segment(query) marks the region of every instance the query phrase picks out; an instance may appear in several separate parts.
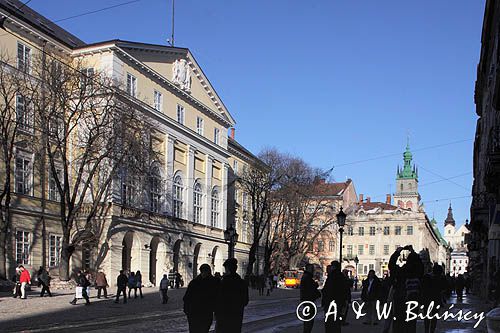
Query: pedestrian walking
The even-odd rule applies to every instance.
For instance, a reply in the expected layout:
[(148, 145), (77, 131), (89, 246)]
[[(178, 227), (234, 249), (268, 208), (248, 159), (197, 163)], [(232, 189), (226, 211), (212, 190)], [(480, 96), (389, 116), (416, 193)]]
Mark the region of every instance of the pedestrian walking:
[(265, 279), (264, 275), (260, 275), (256, 277), (255, 276), (256, 281), (255, 283), (257, 288), (259, 292), (259, 296), (263, 296), (264, 294), (265, 283)]
[(237, 260), (234, 258), (230, 258), (225, 261), (223, 265), (225, 269), (225, 273), (218, 289), (216, 308), (216, 333), (236, 333), (241, 332), (244, 310), (249, 300), (248, 291), (248, 287), (246, 283), (237, 273)]
[[(394, 291), (393, 298), (393, 302), (395, 318), (392, 323), (393, 327), (393, 332), (415, 333), (417, 320), (412, 320), (406, 321), (406, 302), (413, 301), (420, 301), (421, 291), (421, 280), (423, 276), (423, 264), (418, 254), (414, 251), (412, 245), (403, 247), (399, 247), (392, 255), (389, 261), (389, 268), (390, 274), (393, 279), (393, 285)], [(397, 261), (403, 250), (409, 251), (406, 262), (403, 266), (398, 266)]]
[(272, 291), (272, 278), (271, 276), (267, 276), (266, 281), (265, 279), (266, 283), (265, 281), (267, 291), (266, 294), (268, 296), (270, 296), (270, 292)]
[(103, 291), (104, 298), (107, 298), (107, 290), (108, 284), (106, 276), (104, 272), (103, 271), (99, 271), (96, 275), (96, 280), (97, 298), (99, 299), (101, 298), (101, 294)]
[(21, 288), (20, 286), (21, 294), (21, 299), (25, 299), (27, 298), (26, 293), (26, 286), (29, 284), (31, 284), (31, 277), (28, 271), (25, 267), (21, 265), (19, 266), (20, 274), (20, 280)]
[(217, 290), (219, 282), (216, 278), (212, 276), (210, 267), (207, 263), (200, 266), (200, 274), (188, 284), (187, 290), (183, 298), (184, 304), (184, 312), (187, 316), (189, 325), (189, 333), (205, 333), (209, 332), (213, 320), (213, 316), (215, 309), (215, 303), (217, 295)]
[(168, 300), (167, 292), (170, 285), (170, 282), (167, 274), (164, 274), (162, 279), (160, 282), (160, 293), (162, 301), (162, 304), (167, 304)]
[(76, 305), (78, 299), (80, 298), (84, 298), (86, 302), (85, 305), (90, 305), (90, 303), (89, 298), (87, 293), (87, 289), (90, 285), (90, 283), (85, 275), (80, 269), (77, 274), (76, 280), (77, 286), (75, 292), (75, 298), (69, 304)]
[(134, 272), (130, 272), (130, 274), (128, 278), (128, 297), (130, 300), (131, 296), (131, 291), (134, 290), (135, 294), (135, 298), (137, 298), (137, 284)]
[(457, 300), (462, 301), (463, 299), (463, 293), (465, 286), (465, 280), (463, 275), (461, 274), (459, 274), (456, 279), (455, 284), (455, 289), (457, 297)]
[(145, 298), (143, 297), (142, 288), (142, 276), (140, 271), (138, 270), (135, 275), (136, 285), (135, 294), (135, 298), (137, 298), (137, 289), (138, 289), (140, 294), (140, 298)]
[[(345, 312), (344, 307), (347, 307), (347, 296), (349, 287), (348, 286), (345, 278), (341, 271), (340, 261), (332, 261), (329, 270), (327, 279), (322, 290), (322, 302), (321, 304), (326, 314), (328, 311), (333, 301), (334, 301), (337, 307), (337, 313), (341, 313)], [(341, 333), (341, 321), (340, 316), (336, 316), (330, 315), (325, 322), (325, 332), (330, 333)]]
[[(313, 278), (314, 266), (311, 264), (307, 264), (304, 271), (300, 284), (300, 302), (308, 301), (313, 302), (317, 299), (321, 297), (321, 294), (318, 289), (319, 285)], [(309, 321), (303, 321), (303, 332), (308, 333), (312, 332), (313, 327), (314, 323), (314, 319)]]
[(49, 295), (47, 296), (52, 297), (52, 295), (50, 291), (50, 282), (51, 278), (48, 273), (47, 270), (43, 267), (41, 265), (37, 273), (37, 277), (40, 284), (42, 288), (41, 290), (40, 297), (44, 297), (45, 291)]
[(381, 283), (379, 279), (376, 275), (374, 270), (370, 270), (366, 279), (362, 283), (362, 289), (361, 298), (364, 303), (365, 301), (367, 312), (366, 319), (363, 324), (372, 325), (377, 325), (378, 323), (376, 320), (376, 308), (375, 310), (377, 300), (380, 300), (381, 296)]
[(126, 289), (128, 281), (128, 279), (123, 270), (120, 270), (120, 273), (117, 278), (117, 291), (116, 296), (115, 303), (119, 303), (119, 298), (122, 293), (123, 293), (124, 304), (127, 303)]
[(170, 288), (172, 288), (173, 290), (174, 287), (176, 275), (176, 274), (177, 273), (172, 270), (171, 269), (168, 275), (168, 279), (170, 284)]
[(279, 279), (277, 274), (274, 274), (273, 277), (273, 289), (278, 287), (278, 279)]
[(178, 287), (181, 287), (182, 280), (182, 276), (181, 274), (177, 272), (175, 276), (175, 288), (178, 289), (180, 288)]
[[(437, 307), (442, 307), (444, 304), (444, 300), (446, 296), (447, 288), (448, 288), (446, 279), (444, 275), (442, 266), (435, 263), (431, 273), (424, 275), (422, 283), (423, 304), (427, 307), (423, 309), (424, 314), (432, 303), (434, 308), (429, 312), (432, 317), (439, 311)], [(437, 318), (429, 319), (425, 318), (424, 323), (425, 333), (434, 333), (436, 330), (437, 322)]]
[(13, 298), (21, 297), (21, 289), (20, 276), (21, 272), (19, 268), (20, 267), (16, 267), (16, 272), (14, 276), (13, 275), (12, 280), (14, 283), (15, 284), (13, 290)]

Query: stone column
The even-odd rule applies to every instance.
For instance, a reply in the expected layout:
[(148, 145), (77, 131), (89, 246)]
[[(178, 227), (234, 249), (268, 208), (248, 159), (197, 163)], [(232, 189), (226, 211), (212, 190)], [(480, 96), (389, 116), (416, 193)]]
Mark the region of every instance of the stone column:
[(222, 170), (221, 192), (220, 211), (220, 223), (221, 223), (220, 227), (225, 230), (226, 229), (227, 229), (228, 224), (227, 207), (228, 193), (229, 193), (228, 189), (229, 183), (228, 174), (229, 166), (227, 163), (223, 163)]
[(205, 169), (205, 196), (204, 200), (205, 218), (205, 225), (210, 226), (211, 224), (211, 202), (212, 180), (212, 176), (213, 168), (212, 170), (213, 157), (207, 154), (206, 156)]
[(110, 287), (116, 287), (116, 278), (119, 274), (119, 272), (122, 268), (122, 255), (123, 245), (116, 245), (111, 245), (110, 252), (106, 257), (110, 257), (109, 262), (108, 268), (109, 269), (105, 270), (107, 277), (108, 282), (110, 285)]
[(194, 170), (195, 156), (196, 148), (191, 145), (188, 146), (187, 164), (187, 168), (185, 184), (186, 188), (186, 199), (184, 200), (186, 205), (186, 210), (185, 208), (187, 214), (186, 218), (189, 222), (194, 220), (193, 201), (194, 174)]
[(167, 144), (165, 146), (165, 151), (164, 155), (165, 159), (165, 169), (166, 180), (165, 184), (166, 188), (164, 189), (165, 197), (164, 195), (165, 200), (164, 207), (165, 205), (165, 210), (169, 215), (173, 214), (172, 205), (172, 191), (174, 171), (174, 149), (176, 138), (172, 134), (167, 134), (166, 137)]

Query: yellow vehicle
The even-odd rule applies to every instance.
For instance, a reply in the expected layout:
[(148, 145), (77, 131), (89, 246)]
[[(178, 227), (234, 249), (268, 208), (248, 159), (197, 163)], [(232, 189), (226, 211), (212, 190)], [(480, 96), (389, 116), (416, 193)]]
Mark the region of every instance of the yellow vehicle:
[(303, 274), (303, 270), (287, 270), (289, 271), (285, 271), (284, 276), (285, 274), (285, 287), (288, 288), (299, 288), (301, 279)]

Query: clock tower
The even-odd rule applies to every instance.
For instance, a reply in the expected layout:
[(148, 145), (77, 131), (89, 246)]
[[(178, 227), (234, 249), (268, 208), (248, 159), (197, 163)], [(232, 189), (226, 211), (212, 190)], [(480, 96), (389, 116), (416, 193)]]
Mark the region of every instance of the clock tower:
[(403, 156), (404, 164), (401, 169), (398, 165), (396, 181), (396, 192), (394, 196), (394, 201), (397, 206), (406, 209), (410, 209), (413, 211), (418, 211), (420, 206), (420, 196), (418, 192), (418, 170), (414, 164), (412, 164), (412, 155), (408, 142)]

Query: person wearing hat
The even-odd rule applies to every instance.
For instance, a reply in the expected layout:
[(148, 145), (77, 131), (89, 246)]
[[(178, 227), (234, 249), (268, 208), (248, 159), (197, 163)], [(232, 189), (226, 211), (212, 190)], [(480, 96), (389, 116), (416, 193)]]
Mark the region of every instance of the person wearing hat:
[(243, 318), (244, 308), (248, 303), (249, 299), (248, 292), (248, 287), (245, 281), (236, 273), (237, 269), (237, 260), (234, 258), (230, 258), (225, 261), (223, 265), (225, 269), (225, 273), (218, 289), (216, 309), (216, 333), (234, 333), (241, 332)]
[(183, 299), (184, 303), (184, 313), (187, 315), (190, 333), (205, 333), (209, 332), (212, 323), (219, 281), (211, 275), (211, 267), (207, 264), (202, 264), (200, 267), (200, 274), (193, 279), (189, 284)]

